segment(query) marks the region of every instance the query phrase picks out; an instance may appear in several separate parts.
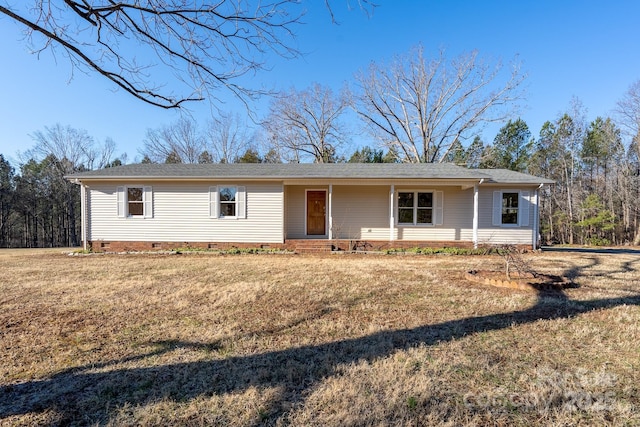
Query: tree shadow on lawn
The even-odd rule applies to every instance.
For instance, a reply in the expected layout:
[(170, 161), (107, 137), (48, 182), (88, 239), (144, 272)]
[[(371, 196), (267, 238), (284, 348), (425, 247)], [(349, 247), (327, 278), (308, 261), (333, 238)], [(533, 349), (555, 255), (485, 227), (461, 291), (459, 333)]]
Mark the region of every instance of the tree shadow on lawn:
[[(601, 260), (595, 255), (581, 257), (582, 259), (587, 260), (589, 264), (581, 265), (576, 265), (564, 271), (563, 276), (573, 283), (581, 277), (585, 276), (586, 272), (596, 269), (602, 264)], [(593, 271), (589, 273), (589, 277), (609, 278), (616, 274), (624, 274), (636, 272), (638, 269), (635, 264), (640, 264), (640, 255), (639, 257), (620, 262), (619, 268), (616, 270), (602, 271)], [(618, 288), (618, 290), (622, 290), (630, 292), (635, 292), (635, 289), (626, 288)], [(636, 250), (635, 253), (640, 254), (640, 250)]]
[(123, 405), (142, 406), (163, 400), (183, 402), (198, 398), (245, 391), (250, 387), (261, 389), (276, 387), (281, 392), (264, 411), (264, 416), (260, 422), (273, 423), (293, 405), (303, 401), (307, 391), (327, 377), (334, 375), (339, 365), (362, 361), (372, 361), (389, 355), (395, 351), (424, 345), (429, 346), (458, 339), (476, 333), (496, 330), (543, 320), (569, 318), (595, 310), (611, 308), (622, 305), (640, 305), (640, 295), (587, 301), (568, 300), (563, 292), (539, 292), (536, 304), (528, 309), (498, 314), (466, 318), (409, 329), (379, 332), (368, 336), (324, 344), (222, 359), (137, 368), (119, 368), (104, 372), (94, 372), (97, 369), (158, 355), (180, 348), (193, 348), (211, 351), (219, 350), (217, 343), (205, 344), (176, 341), (156, 343), (160, 347), (154, 352), (108, 363), (71, 369), (44, 379), (0, 387), (0, 419), (12, 416), (53, 411), (60, 415), (56, 422), (62, 424), (105, 424)]
[(613, 255), (617, 254), (638, 255), (640, 258), (640, 250), (636, 247), (615, 247), (611, 248), (603, 247), (598, 247), (558, 246), (542, 246), (542, 252), (553, 252), (574, 253), (597, 254), (609, 254)]

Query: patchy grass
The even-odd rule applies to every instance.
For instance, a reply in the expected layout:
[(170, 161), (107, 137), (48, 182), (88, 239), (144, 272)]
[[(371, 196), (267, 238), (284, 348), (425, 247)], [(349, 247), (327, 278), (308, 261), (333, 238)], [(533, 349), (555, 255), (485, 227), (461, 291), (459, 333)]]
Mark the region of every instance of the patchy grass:
[(235, 256), (207, 254), (169, 255), (116, 255), (73, 257), (50, 251), (0, 251), (0, 425), (88, 424), (113, 425), (388, 425), (640, 425), (640, 253), (527, 254), (530, 263), (542, 273), (571, 276), (581, 287), (559, 293), (539, 294), (484, 287), (463, 281), (466, 270), (503, 268), (501, 257), (480, 255), (447, 257), (334, 256)]

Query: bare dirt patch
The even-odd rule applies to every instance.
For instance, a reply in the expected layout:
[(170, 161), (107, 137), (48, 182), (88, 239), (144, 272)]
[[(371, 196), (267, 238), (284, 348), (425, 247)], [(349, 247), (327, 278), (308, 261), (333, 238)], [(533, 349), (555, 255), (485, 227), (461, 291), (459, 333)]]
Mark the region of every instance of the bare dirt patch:
[(167, 254), (73, 257), (53, 251), (0, 252), (0, 424), (7, 425), (295, 425), (639, 425), (640, 385), (640, 258), (634, 254), (526, 254), (536, 271), (568, 278), (581, 286), (554, 292), (515, 292), (467, 282), (466, 271), (502, 270), (502, 260), (496, 256), (340, 256)]

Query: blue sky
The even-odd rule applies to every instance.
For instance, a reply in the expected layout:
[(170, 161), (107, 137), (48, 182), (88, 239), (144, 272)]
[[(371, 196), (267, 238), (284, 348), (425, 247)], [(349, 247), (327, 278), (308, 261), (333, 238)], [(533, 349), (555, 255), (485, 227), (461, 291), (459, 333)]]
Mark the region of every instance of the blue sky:
[[(420, 43), (429, 55), (443, 48), (450, 58), (477, 48), (482, 57), (509, 62), (517, 55), (528, 75), (526, 83), (528, 95), (521, 116), (528, 124), (533, 135), (537, 136), (544, 121), (554, 119), (569, 107), (572, 97), (578, 97), (586, 109), (588, 120), (611, 114), (617, 102), (632, 83), (640, 78), (640, 0), (593, 1), (556, 1), (377, 0), (378, 6), (370, 18), (357, 10), (348, 10), (348, 5), (356, 6), (357, 0), (332, 0), (339, 25), (332, 24), (321, 0), (305, 0), (305, 24), (296, 27), (297, 37), (294, 45), (306, 55), (295, 60), (271, 59), (271, 70), (260, 73), (251, 81), (278, 90), (293, 87), (302, 90), (316, 82), (337, 90), (346, 83), (352, 83), (354, 74), (372, 61), (387, 63), (396, 55), (404, 54)], [(116, 89), (102, 77), (74, 72), (65, 58), (45, 52), (38, 57), (29, 53), (20, 33), (23, 28), (0, 15), (0, 34), (3, 64), (0, 68), (0, 124), (0, 152), (18, 166), (18, 153), (33, 147), (33, 141), (29, 135), (57, 123), (85, 130), (100, 142), (110, 136), (117, 144), (117, 154), (127, 152), (131, 161), (137, 158), (146, 130), (176, 121), (180, 113), (149, 106)], [(212, 112), (207, 102), (188, 106), (189, 112), (204, 125)], [(253, 105), (259, 117), (267, 113), (268, 100), (264, 100)], [(246, 114), (232, 99), (221, 109)], [(486, 142), (491, 142), (497, 129), (488, 129), (483, 136)], [(355, 144), (373, 142), (358, 139)]]

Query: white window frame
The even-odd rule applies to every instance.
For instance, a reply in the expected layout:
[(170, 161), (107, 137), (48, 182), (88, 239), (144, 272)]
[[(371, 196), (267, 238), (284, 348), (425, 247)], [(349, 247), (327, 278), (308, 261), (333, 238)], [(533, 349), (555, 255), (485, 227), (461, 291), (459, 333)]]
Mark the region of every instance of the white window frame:
[[(397, 189), (395, 193), (395, 225), (402, 227), (432, 227), (442, 225), (443, 219), (443, 192), (430, 189)], [(414, 197), (413, 216), (413, 222), (410, 223), (400, 222), (400, 209), (409, 209), (407, 208), (400, 208), (399, 203), (400, 193), (413, 193)], [(431, 208), (425, 207), (422, 208), (418, 207), (418, 193), (432, 193), (432, 204)], [(418, 209), (431, 209), (432, 213), (431, 223), (417, 223), (418, 213)]]
[[(211, 186), (209, 189), (209, 199), (210, 217), (215, 219), (228, 220), (246, 219), (246, 187), (234, 184), (222, 184), (217, 186)], [(226, 188), (230, 188), (235, 189), (235, 214), (234, 216), (222, 216), (221, 203), (231, 203), (229, 202), (222, 202), (220, 199), (220, 191)]]
[[(136, 219), (145, 219), (153, 217), (153, 192), (151, 186), (139, 185), (129, 185), (125, 186), (120, 186), (116, 188), (117, 198), (117, 216), (121, 218)], [(135, 189), (133, 188), (142, 189), (142, 199), (141, 203), (143, 208), (143, 215), (132, 215), (129, 210), (129, 204), (128, 195), (129, 189)]]
[[(144, 217), (144, 187), (138, 187), (128, 186), (125, 193), (126, 197), (126, 201), (127, 215), (129, 217)], [(140, 200), (131, 200), (131, 194), (129, 193), (133, 190), (139, 190), (140, 194)], [(137, 214), (132, 213), (132, 204), (139, 205), (141, 213)]]
[[(236, 219), (238, 216), (238, 201), (239, 195), (237, 186), (218, 186), (218, 201), (219, 217), (229, 219)], [(224, 201), (220, 196), (224, 190), (228, 190), (229, 192), (233, 194), (233, 200), (229, 201)], [(233, 215), (227, 215), (223, 214), (224, 210), (222, 207), (226, 205), (233, 206)]]
[[(492, 225), (498, 227), (504, 228), (529, 227), (529, 210), (531, 201), (530, 198), (530, 193), (531, 192), (517, 189), (502, 189), (493, 192), (493, 212)], [(516, 223), (503, 223), (502, 214), (503, 216), (503, 207), (502, 203), (505, 195), (510, 193), (518, 194), (517, 219)]]

